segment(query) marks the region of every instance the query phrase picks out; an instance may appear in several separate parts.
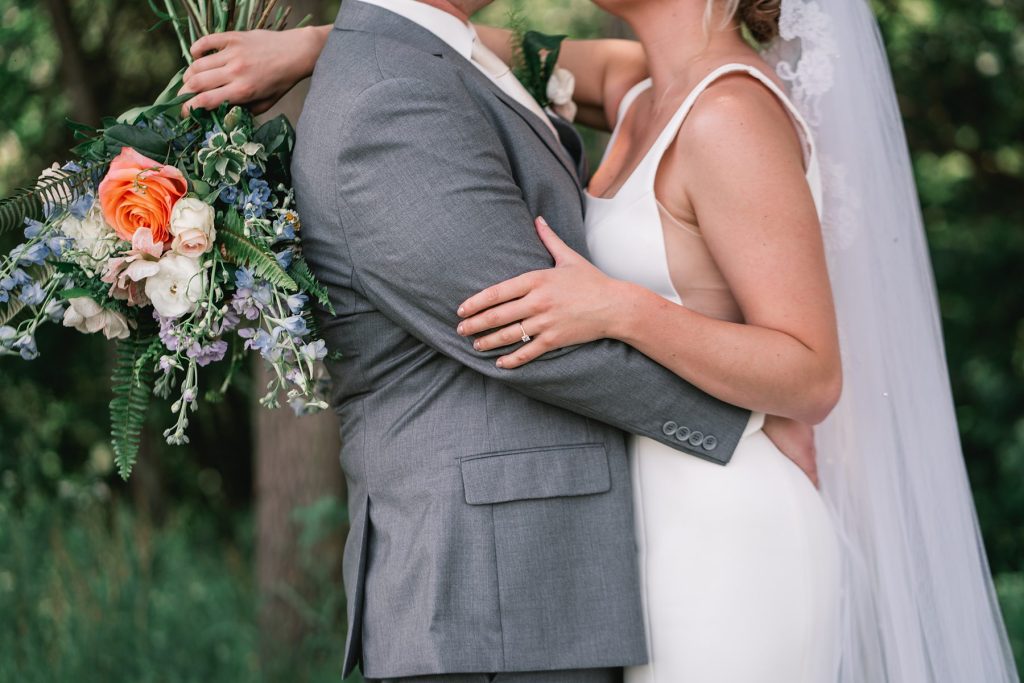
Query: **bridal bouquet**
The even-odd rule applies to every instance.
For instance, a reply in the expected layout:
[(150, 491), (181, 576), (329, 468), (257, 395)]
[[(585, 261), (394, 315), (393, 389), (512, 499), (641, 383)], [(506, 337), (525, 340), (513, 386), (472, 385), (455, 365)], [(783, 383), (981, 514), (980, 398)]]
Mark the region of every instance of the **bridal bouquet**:
[[(215, 111), (195, 110), (185, 119), (179, 113), (186, 96), (176, 97), (183, 68), (153, 106), (139, 108), (104, 121), (99, 130), (73, 124), (81, 142), (72, 152), (75, 159), (43, 171), (36, 185), (0, 202), (0, 234), (22, 229), (25, 240), (0, 260), (0, 354), (37, 358), (36, 332), (45, 323), (60, 323), (84, 333), (100, 333), (117, 344), (112, 380), (111, 435), (119, 473), (127, 478), (137, 455), (139, 437), (150, 396), (172, 397), (173, 424), (163, 433), (169, 444), (186, 444), (189, 413), (198, 409), (198, 368), (223, 361), (229, 364), (224, 384), (205, 395), (209, 400), (223, 394), (247, 350), (257, 350), (275, 372), (260, 403), (275, 408), (282, 391), (298, 414), (326, 408), (318, 363), (327, 353), (310, 311), (313, 299), (330, 310), (326, 291), (315, 279), (303, 258), (288, 166), (295, 133), (284, 116), (259, 125), (244, 108), (223, 106)], [(288, 13), (273, 0), (224, 0), (205, 2), (166, 0), (159, 16), (174, 24), (187, 62), (189, 44), (201, 34), (232, 29), (283, 28)]]

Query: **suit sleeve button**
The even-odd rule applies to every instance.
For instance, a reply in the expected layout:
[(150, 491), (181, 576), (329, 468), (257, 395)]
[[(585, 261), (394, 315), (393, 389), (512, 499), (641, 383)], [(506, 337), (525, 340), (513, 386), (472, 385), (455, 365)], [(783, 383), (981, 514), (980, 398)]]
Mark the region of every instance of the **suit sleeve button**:
[(666, 436), (671, 436), (675, 434), (679, 427), (677, 423), (673, 421), (666, 421), (663, 426), (663, 431)]
[(714, 451), (718, 444), (717, 438), (712, 435), (709, 435), (704, 438), (703, 445), (704, 449), (708, 451)]
[(689, 443), (694, 446), (700, 446), (704, 440), (704, 436), (702, 432), (698, 431), (693, 431), (689, 437)]
[(690, 438), (691, 432), (690, 428), (685, 426), (680, 426), (675, 434), (676, 439), (681, 442), (685, 442)]

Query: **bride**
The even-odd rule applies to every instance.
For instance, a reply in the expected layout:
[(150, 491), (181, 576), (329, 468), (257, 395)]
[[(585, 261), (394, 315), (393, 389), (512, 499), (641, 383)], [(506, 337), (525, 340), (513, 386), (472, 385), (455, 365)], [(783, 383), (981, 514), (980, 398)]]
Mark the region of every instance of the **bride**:
[[(644, 437), (632, 440), (633, 485), (651, 664), (627, 671), (627, 681), (882, 683), (1016, 681), (975, 520), (957, 437), (927, 252), (888, 69), (867, 4), (859, 0), (602, 0), (597, 4), (628, 22), (643, 47), (619, 41), (566, 42), (559, 63), (575, 74), (582, 122), (615, 130), (603, 163), (590, 183), (587, 199), (588, 244), (594, 265), (574, 254), (540, 218), (536, 230), (555, 258), (554, 268), (503, 282), (463, 303), (460, 330), (482, 350), (504, 347), (528, 334), (534, 339), (498, 361), (510, 372), (552, 349), (609, 336), (629, 343), (710, 394), (756, 411), (728, 467), (682, 456)], [(234, 99), (265, 109), (310, 71), (327, 28), (274, 37), (212, 36), (194, 46), (198, 58), (185, 81), (199, 107)], [(846, 379), (837, 406), (817, 430), (823, 497), (763, 433), (765, 414), (814, 424), (826, 417), (839, 395), (840, 346)], [(509, 57), (508, 34), (480, 28), (480, 37), (499, 56)], [(713, 449), (706, 436), (669, 422), (665, 432)], [(741, 26), (770, 50), (760, 55), (743, 40)]]

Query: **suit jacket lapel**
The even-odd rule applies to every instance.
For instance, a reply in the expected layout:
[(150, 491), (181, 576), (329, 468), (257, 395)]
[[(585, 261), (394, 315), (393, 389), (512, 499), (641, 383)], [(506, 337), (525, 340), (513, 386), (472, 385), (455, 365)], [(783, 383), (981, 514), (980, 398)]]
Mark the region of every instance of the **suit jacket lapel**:
[(580, 179), (577, 174), (575, 163), (570, 157), (560, 141), (541, 119), (532, 112), (509, 95), (475, 66), (450, 49), (444, 56), (455, 62), (463, 73), (471, 80), (488, 90), (523, 119), (556, 157), (575, 182), (578, 189), (582, 189)]
[(412, 21), (376, 6), (358, 2), (343, 2), (334, 26), (339, 29), (374, 33), (388, 37), (447, 60), (457, 67), (468, 80), (489, 91), (524, 120), (554, 155), (573, 179), (579, 191), (583, 190), (574, 164), (558, 139), (537, 116), (510, 96), (475, 66), (434, 34)]

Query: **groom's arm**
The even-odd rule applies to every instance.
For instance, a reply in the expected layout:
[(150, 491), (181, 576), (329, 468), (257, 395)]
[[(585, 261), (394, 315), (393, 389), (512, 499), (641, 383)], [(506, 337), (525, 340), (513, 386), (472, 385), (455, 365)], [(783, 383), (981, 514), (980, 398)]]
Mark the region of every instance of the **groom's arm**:
[[(473, 351), (470, 341), (457, 335), (456, 305), (473, 293), (511, 276), (551, 266), (551, 258), (533, 231), (533, 218), (513, 177), (504, 150), (479, 108), (464, 89), (413, 79), (397, 79), (376, 84), (359, 95), (346, 119), (338, 168), (337, 202), (354, 272), (353, 280), (374, 305), (413, 335), (444, 354), (527, 395), (706, 458), (724, 462), (732, 455), (750, 413), (714, 399), (624, 344), (607, 340), (565, 349), (516, 370), (499, 370), (492, 357)], [(685, 426), (692, 439), (679, 440), (672, 427)]]

